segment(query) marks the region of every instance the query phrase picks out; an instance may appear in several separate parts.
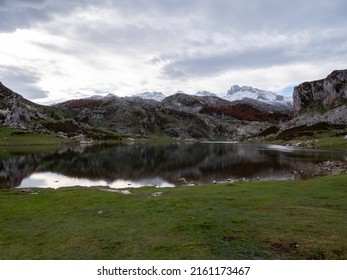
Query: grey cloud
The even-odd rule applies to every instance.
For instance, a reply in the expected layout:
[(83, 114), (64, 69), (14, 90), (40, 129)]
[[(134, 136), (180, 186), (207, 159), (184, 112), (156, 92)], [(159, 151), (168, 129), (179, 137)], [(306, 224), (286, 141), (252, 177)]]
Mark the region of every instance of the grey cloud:
[(224, 30), (236, 29), (241, 30), (259, 30), (263, 28), (269, 28), (281, 30), (288, 29), (298, 29), (304, 26), (323, 26), (346, 23), (345, 11), (347, 10), (347, 2), (343, 0), (310, 0), (304, 1), (298, 0), (284, 1), (274, 0), (250, 0), (246, 1), (242, 0), (231, 1), (227, 0), (216, 0), (212, 1), (206, 0), (129, 0), (125, 1), (65, 0), (56, 1), (52, 0), (2, 0), (0, 4), (0, 30), (12, 31), (18, 28), (28, 27), (38, 22), (50, 21), (55, 15), (67, 15), (72, 13), (77, 9), (83, 9), (90, 6), (98, 8), (116, 9), (127, 17), (142, 15), (150, 17), (159, 15), (170, 18), (183, 18), (199, 14), (205, 22), (201, 22), (203, 27)]
[(223, 30), (229, 30), (231, 29), (250, 32), (263, 32), (269, 29), (279, 32), (298, 31), (303, 29), (319, 27), (326, 28), (337, 23), (347, 23), (347, 19), (344, 11), (347, 11), (347, 2), (343, 0), (322, 1), (310, 0), (305, 1), (297, 0), (286, 1), (272, 0), (268, 0), (260, 1), (256, 0), (240, 1), (231, 1), (215, 0), (210, 3), (205, 11), (207, 18), (210, 22), (213, 28), (219, 28)]
[(238, 52), (234, 53), (230, 52), (210, 55), (199, 55), (192, 57), (185, 57), (165, 65), (162, 70), (163, 75), (170, 78), (184, 78), (204, 76), (210, 76), (219, 74), (229, 70), (232, 70), (246, 68), (250, 68), (267, 67), (284, 63), (290, 61), (290, 56), (285, 54), (283, 49), (270, 48), (268, 49), (255, 49), (244, 52)]
[(48, 96), (48, 92), (43, 90), (39, 88), (36, 84), (40, 79), (40, 75), (32, 69), (24, 68), (22, 69), (17, 67), (11, 66), (0, 66), (0, 81), (5, 85), (14, 91), (22, 95), (26, 98), (31, 100), (36, 99), (44, 98)]
[(15, 1), (6, 0), (0, 2), (0, 31), (11, 32), (19, 28), (28, 28), (33, 24), (40, 21), (46, 21), (50, 18), (50, 14), (46, 8), (45, 2), (47, 2), (43, 0), (35, 1)]
[[(202, 77), (217, 75), (230, 70), (251, 69), (264, 68), (292, 63), (314, 62), (321, 61), (339, 61), (347, 60), (347, 54), (346, 50), (347, 44), (347, 31), (346, 34), (331, 34), (331, 37), (323, 38), (313, 38), (309, 39), (305, 42), (301, 42), (291, 45), (289, 40), (286, 44), (274, 45), (268, 44), (266, 47), (260, 47), (246, 48), (241, 51), (227, 51), (219, 53), (209, 54), (196, 54), (192, 56), (182, 54), (175, 59), (163, 66), (162, 71), (163, 76), (167, 78), (179, 78)], [(345, 49), (339, 47), (345, 45)]]
[[(307, 30), (319, 30), (323, 31), (333, 29), (339, 26), (347, 26), (347, 18), (344, 13), (347, 9), (347, 1), (341, 0), (318, 1), (314, 0), (303, 1), (299, 0), (286, 1), (270, 0), (259, 1), (255, 0), (246, 1), (242, 0), (235, 1), (219, 0), (210, 1), (206, 0), (165, 0), (129, 0), (125, 1), (109, 1), (106, 7), (116, 9), (125, 18), (135, 18), (141, 15), (144, 20), (135, 24), (129, 23), (122, 27), (99, 25), (87, 26), (82, 24), (74, 28), (76, 37), (96, 45), (114, 49), (126, 47), (133, 50), (142, 51), (148, 48), (155, 50), (161, 46), (180, 47), (182, 41), (187, 48), (194, 49), (207, 45), (216, 46), (211, 37), (215, 33), (226, 39), (234, 34), (259, 34), (259, 38), (262, 34), (285, 35), (290, 35)], [(184, 30), (175, 29), (166, 22), (165, 17), (170, 23), (186, 19), (188, 25)], [(102, 7), (107, 3), (102, 1), (99, 5), (95, 4), (96, 7)], [(192, 36), (194, 32), (201, 35), (197, 39)], [(198, 16), (195, 20), (188, 21), (192, 16)], [(151, 24), (146, 21), (150, 18)], [(336, 39), (330, 36), (331, 41)]]
[(48, 0), (2, 0), (0, 3), (0, 31), (5, 32), (12, 32), (20, 28), (29, 28), (38, 23), (53, 20), (56, 15), (67, 15), (73, 13), (78, 7), (87, 7), (97, 1), (87, 0), (78, 0), (74, 1), (66, 0), (58, 0), (60, 1)]
[(202, 22), (198, 23), (203, 28), (209, 28), (224, 31), (232, 29), (242, 31), (262, 31), (269, 28), (279, 31), (298, 30), (309, 27), (312, 28), (320, 26), (325, 28), (331, 25), (347, 23), (347, 18), (344, 13), (347, 9), (347, 2), (343, 0), (309, 0), (305, 1), (299, 0), (293, 0), (289, 1), (285, 0), (235, 0), (231, 1), (227, 0), (192, 0), (188, 1), (184, 0), (130, 0), (126, 1), (113, 1), (113, 7), (130, 16), (141, 14), (146, 14), (150, 16), (161, 15), (178, 19), (196, 15), (201, 16)]

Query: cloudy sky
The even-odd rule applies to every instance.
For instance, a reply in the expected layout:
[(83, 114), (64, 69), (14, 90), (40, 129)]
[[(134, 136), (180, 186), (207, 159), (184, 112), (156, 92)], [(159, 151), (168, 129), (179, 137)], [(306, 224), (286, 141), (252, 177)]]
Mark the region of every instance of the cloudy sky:
[(192, 94), (202, 89), (224, 95), (233, 84), (248, 85), (263, 89), (291, 94), (292, 87), (304, 81), (323, 78), (333, 70), (347, 68), (347, 1), (340, 0), (176, 0), (24, 0), (0, 0), (0, 81), (25, 97), (39, 103), (46, 104), (98, 94), (112, 93), (123, 96), (146, 91), (162, 91), (166, 96), (180, 90)]

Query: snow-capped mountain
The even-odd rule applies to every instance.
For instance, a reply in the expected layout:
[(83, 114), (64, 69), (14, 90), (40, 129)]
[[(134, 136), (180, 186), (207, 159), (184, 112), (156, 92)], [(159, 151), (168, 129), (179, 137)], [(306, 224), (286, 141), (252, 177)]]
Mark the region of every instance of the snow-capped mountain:
[(211, 96), (216, 97), (218, 96), (214, 93), (207, 91), (200, 91), (198, 92), (194, 95), (199, 96)]
[(150, 99), (155, 100), (160, 102), (166, 98), (166, 96), (161, 92), (154, 91), (152, 92), (145, 92), (134, 95), (134, 97), (139, 97), (143, 99)]
[(279, 104), (287, 106), (292, 106), (293, 100), (292, 102), (292, 98), (281, 95), (274, 92), (261, 90), (259, 89), (248, 86), (243, 86), (241, 87), (237, 85), (233, 85), (227, 93), (228, 94), (222, 98), (225, 99), (229, 101), (233, 101), (247, 99), (252, 99), (269, 104), (274, 105), (279, 105)]

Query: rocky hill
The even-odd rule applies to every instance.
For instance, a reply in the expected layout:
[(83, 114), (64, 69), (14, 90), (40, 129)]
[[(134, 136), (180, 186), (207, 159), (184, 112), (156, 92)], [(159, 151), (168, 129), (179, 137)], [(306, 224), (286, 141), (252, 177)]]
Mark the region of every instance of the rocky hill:
[(324, 79), (303, 83), (294, 88), (293, 96), (294, 102), (294, 110), (296, 118), (288, 122), (287, 126), (308, 125), (313, 125), (322, 122), (334, 125), (347, 125), (347, 70), (338, 70), (334, 71)]
[[(0, 81), (0, 126), (12, 128), (17, 128), (40, 133), (49, 133), (56, 134), (64, 138), (76, 137), (80, 135), (83, 137), (102, 139), (114, 138), (116, 136), (111, 132), (104, 131), (91, 126), (84, 122), (78, 122), (68, 111), (62, 110), (56, 107), (39, 105), (24, 98), (20, 95), (14, 92), (5, 86)], [(100, 99), (92, 98), (90, 101), (98, 102)], [(107, 100), (108, 99), (102, 98), (102, 100)]]
[(304, 135), (312, 135), (314, 131), (323, 130), (342, 129), (347, 129), (347, 70), (335, 70), (324, 79), (303, 83), (294, 88), (293, 96), (294, 102), (294, 111), (295, 117), (291, 120), (269, 130), (272, 134), (272, 137), (284, 137), (289, 138), (299, 134)]
[(0, 125), (13, 128), (18, 128), (30, 130), (37, 130), (41, 131), (45, 129), (42, 123), (46, 120), (50, 118), (45, 110), (45, 106), (40, 106), (23, 98), (22, 96), (14, 92), (5, 86), (0, 82)]
[(305, 82), (301, 84), (294, 88), (293, 96), (294, 104), (294, 111), (296, 116), (304, 114), (308, 112), (317, 111), (317, 110), (322, 113), (333, 110), (338, 107), (346, 105), (347, 97), (347, 70), (337, 70), (334, 71), (324, 79), (319, 80), (310, 82)]

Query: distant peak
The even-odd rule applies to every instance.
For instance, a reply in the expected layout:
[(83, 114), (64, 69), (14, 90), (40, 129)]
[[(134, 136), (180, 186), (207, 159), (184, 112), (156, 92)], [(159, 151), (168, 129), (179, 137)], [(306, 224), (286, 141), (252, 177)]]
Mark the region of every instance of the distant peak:
[(104, 97), (104, 98), (108, 98), (115, 97), (115, 95), (111, 93), (110, 93), (105, 96)]
[(108, 94), (104, 96), (100, 95), (94, 95), (89, 97), (88, 99), (107, 99), (115, 97), (115, 95), (111, 93)]
[(235, 85), (231, 86), (231, 87), (229, 91), (234, 92), (240, 91), (241, 89), (242, 88), (238, 85)]
[(175, 93), (178, 94), (186, 94), (184, 91), (180, 90), (179, 90)]
[(251, 86), (244, 86), (240, 87), (239, 85), (233, 85), (228, 92), (230, 94), (232, 94), (236, 92), (263, 92), (263, 90), (258, 89)]
[(282, 95), (271, 91), (263, 90), (249, 86), (244, 86), (240, 87), (239, 85), (233, 85), (228, 91), (226, 96), (222, 98), (227, 100), (232, 101), (248, 99), (252, 99), (258, 101), (259, 101), (270, 104), (284, 104), (289, 107), (292, 102), (290, 98), (285, 97)]
[(160, 102), (166, 98), (166, 96), (161, 92), (153, 91), (151, 92), (144, 92), (137, 94), (133, 95), (136, 97), (138, 97), (144, 99), (150, 99), (155, 100)]
[(199, 91), (194, 95), (201, 96), (210, 96), (217, 97), (217, 96), (216, 94), (209, 91)]

